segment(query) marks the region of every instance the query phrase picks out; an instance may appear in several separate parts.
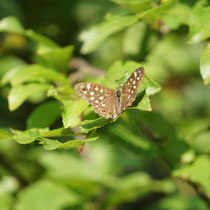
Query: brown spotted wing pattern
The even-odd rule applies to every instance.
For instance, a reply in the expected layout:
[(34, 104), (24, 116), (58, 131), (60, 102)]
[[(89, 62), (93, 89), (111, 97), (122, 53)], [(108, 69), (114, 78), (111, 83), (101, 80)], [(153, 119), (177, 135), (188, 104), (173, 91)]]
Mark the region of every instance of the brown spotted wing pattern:
[(122, 88), (119, 87), (115, 92), (112, 88), (105, 87), (105, 86), (93, 83), (79, 83), (74, 86), (76, 93), (92, 105), (93, 110), (101, 116), (105, 117), (107, 119), (109, 118), (116, 119), (124, 109), (128, 106), (132, 105), (133, 101), (135, 100), (137, 91), (139, 87), (141, 81), (144, 75), (144, 69), (145, 68), (141, 67), (134, 71), (126, 81)]

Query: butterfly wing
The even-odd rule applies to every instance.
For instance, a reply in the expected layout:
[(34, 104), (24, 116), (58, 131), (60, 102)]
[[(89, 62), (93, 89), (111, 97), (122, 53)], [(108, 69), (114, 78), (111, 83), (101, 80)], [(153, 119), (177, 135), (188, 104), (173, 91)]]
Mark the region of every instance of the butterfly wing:
[(136, 97), (137, 91), (140, 85), (141, 81), (144, 76), (144, 69), (145, 68), (141, 67), (137, 69), (136, 69), (129, 77), (124, 84), (122, 88), (122, 99), (121, 97), (122, 103), (122, 111), (128, 107), (129, 106), (131, 106)]
[(116, 98), (114, 90), (110, 88), (98, 84), (92, 83), (79, 83), (74, 86), (76, 93), (89, 103), (92, 105), (93, 110), (101, 116), (105, 117), (106, 119), (110, 118), (114, 119), (117, 117), (116, 108)]

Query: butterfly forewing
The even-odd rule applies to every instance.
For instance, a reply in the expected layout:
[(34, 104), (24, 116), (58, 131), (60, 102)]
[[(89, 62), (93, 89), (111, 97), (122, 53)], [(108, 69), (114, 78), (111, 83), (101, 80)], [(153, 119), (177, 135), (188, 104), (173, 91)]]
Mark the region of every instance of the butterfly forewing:
[(93, 83), (79, 83), (75, 85), (74, 88), (77, 94), (79, 95), (89, 103), (92, 105), (93, 110), (101, 116), (105, 117), (106, 118), (113, 118), (113, 109), (115, 109), (116, 102), (115, 93), (113, 89), (97, 84)]
[(131, 106), (136, 97), (136, 94), (139, 87), (142, 79), (144, 75), (144, 69), (145, 68), (141, 67), (137, 69), (129, 76), (129, 77), (124, 84), (122, 88), (122, 96), (121, 100), (122, 106), (122, 112), (125, 108), (126, 110), (126, 107)]

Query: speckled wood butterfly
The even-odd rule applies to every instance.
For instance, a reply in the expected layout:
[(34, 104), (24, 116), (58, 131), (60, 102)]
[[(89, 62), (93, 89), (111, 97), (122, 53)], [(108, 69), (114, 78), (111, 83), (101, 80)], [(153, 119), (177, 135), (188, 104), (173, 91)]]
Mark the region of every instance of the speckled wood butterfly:
[(133, 72), (126, 81), (122, 87), (118, 87), (116, 91), (108, 87), (99, 84), (91, 83), (79, 83), (74, 86), (76, 93), (92, 105), (93, 110), (101, 116), (105, 117), (107, 119), (109, 118), (116, 119), (121, 113), (124, 110), (129, 106), (131, 106), (136, 97), (136, 94), (139, 87), (142, 79), (144, 75), (144, 68), (140, 67)]

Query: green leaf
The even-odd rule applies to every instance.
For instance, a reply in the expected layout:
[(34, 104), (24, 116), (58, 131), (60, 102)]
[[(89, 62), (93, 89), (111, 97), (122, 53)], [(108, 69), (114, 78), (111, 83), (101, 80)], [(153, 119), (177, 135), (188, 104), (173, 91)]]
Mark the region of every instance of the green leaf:
[(15, 56), (9, 55), (11, 56), (2, 56), (0, 59), (0, 77), (1, 77), (6, 73), (12, 69), (15, 68), (25, 65), (25, 62), (21, 59)]
[(45, 133), (44, 133), (43, 137), (57, 137), (70, 136), (74, 135), (74, 132), (69, 129), (65, 129), (62, 127), (63, 128), (59, 128), (51, 130)]
[(37, 33), (30, 29), (25, 31), (25, 35), (29, 38), (34, 41), (36, 45), (35, 44), (36, 53), (38, 54), (47, 52), (53, 48), (58, 48), (59, 46), (59, 45), (50, 39), (45, 36), (42, 35)]
[(112, 0), (113, 2), (125, 7), (126, 7), (133, 10), (134, 11), (139, 13), (151, 8), (151, 0), (143, 0), (139, 1), (135, 0)]
[(210, 23), (209, 18), (210, 20), (210, 6), (204, 6), (206, 7), (196, 8), (194, 9), (192, 15), (191, 21), (189, 27), (189, 32), (188, 37), (187, 39), (189, 43), (194, 44), (198, 43), (210, 37), (210, 32), (209, 27), (210, 29)]
[(102, 44), (107, 38), (113, 34), (118, 32), (131, 25), (135, 23), (139, 18), (138, 16), (134, 15), (130, 15), (120, 16), (108, 14), (105, 21), (99, 24), (92, 26), (89, 30), (83, 31), (80, 35), (79, 39), (83, 42), (83, 45), (81, 51), (85, 54), (90, 53), (96, 50), (100, 44)]
[(48, 88), (49, 90), (50, 85), (34, 83), (30, 83), (30, 84), (21, 85), (13, 86), (10, 91), (9, 94), (8, 98), (9, 104), (9, 110), (12, 111), (18, 108), (26, 99), (35, 94), (40, 92), (47, 91)]
[(55, 69), (60, 72), (64, 72), (67, 70), (69, 62), (73, 52), (73, 46), (66, 46), (68, 47), (58, 48), (53, 48), (47, 51), (42, 52), (38, 53), (35, 57), (35, 61), (40, 64), (47, 67), (54, 69)]
[(43, 128), (48, 127), (52, 124), (54, 123), (61, 113), (61, 109), (60, 104), (56, 101), (49, 101), (39, 106), (32, 112), (27, 121), (27, 127), (28, 129), (33, 128)]
[(129, 129), (124, 125), (120, 124), (116, 124), (111, 127), (110, 130), (113, 134), (117, 136), (124, 141), (129, 145), (131, 145), (136, 148), (138, 152), (142, 153), (144, 155), (152, 155), (156, 154), (157, 150), (155, 146), (148, 141), (143, 135), (137, 135)]
[(98, 128), (103, 127), (111, 121), (104, 118), (105, 117), (101, 117), (96, 119), (90, 120), (86, 120), (82, 121), (80, 128), (80, 132), (88, 133), (89, 132), (92, 130), (94, 130)]
[(40, 138), (40, 144), (44, 144), (43, 145), (46, 150), (63, 149), (69, 149), (73, 148), (78, 149), (78, 148), (86, 143), (94, 141), (98, 139), (100, 137), (95, 133), (93, 132), (86, 138), (82, 140), (73, 140), (67, 141), (64, 143), (62, 143), (56, 140), (53, 140), (45, 138)]
[(203, 52), (201, 56), (200, 65), (201, 74), (205, 84), (209, 84), (210, 82), (210, 41), (207, 46)]
[(192, 10), (191, 10), (190, 6), (184, 3), (178, 2), (176, 2), (171, 8), (162, 18), (163, 22), (172, 29), (178, 29), (179, 26), (183, 24), (188, 25), (190, 22)]
[(208, 197), (210, 196), (210, 171), (209, 164), (210, 166), (210, 161), (209, 157), (205, 156), (198, 156), (192, 164), (183, 166), (175, 170), (173, 173), (174, 176), (182, 177), (183, 178), (191, 181), (198, 184), (202, 184), (201, 185), (207, 193)]
[(0, 208), (6, 210), (11, 210), (14, 202), (14, 196), (13, 198), (12, 194), (1, 193), (0, 196)]
[(68, 100), (62, 100), (62, 102), (64, 106), (64, 110), (63, 115), (62, 114), (64, 128), (73, 127), (77, 126), (80, 122), (81, 121), (80, 116), (83, 111), (87, 108), (89, 104), (85, 101), (81, 99), (76, 101)]
[(161, 90), (161, 87), (158, 83), (151, 79), (146, 76), (146, 77), (148, 81), (148, 86), (146, 90), (146, 92), (148, 96), (153, 95), (157, 93)]
[(46, 81), (44, 80), (51, 81), (58, 81), (68, 84), (68, 80), (61, 74), (57, 72), (52, 69), (36, 64), (31, 64), (33, 65), (28, 65), (21, 68), (15, 73), (11, 79), (11, 83), (14, 87), (14, 85), (18, 85), (25, 82), (32, 81)]
[(210, 135), (210, 131), (206, 130), (207, 131), (202, 131), (198, 133), (198, 134), (194, 136), (190, 142), (191, 145), (194, 150), (198, 152), (203, 154), (208, 153), (210, 153), (210, 141), (209, 143)]
[[(145, 66), (137, 62), (132, 61), (128, 61), (124, 63), (121, 61), (117, 61), (113, 64), (112, 64), (107, 73), (107, 77), (113, 82), (111, 83), (105, 78), (102, 82), (103, 84), (111, 86), (113, 89), (114, 87), (112, 83), (116, 83), (117, 80), (119, 80), (124, 77), (125, 74), (131, 75), (129, 74), (133, 73), (133, 71), (142, 66)], [(142, 81), (138, 90), (138, 94), (139, 93), (146, 89), (146, 91), (148, 95), (152, 95), (160, 91), (161, 89), (160, 85), (155, 82), (146, 75), (145, 75)], [(145, 69), (145, 74), (147, 74), (147, 69)]]
[(141, 17), (145, 20), (151, 22), (153, 24), (157, 19), (162, 17), (162, 16), (168, 12), (173, 2), (173, 0), (169, 0), (169, 1), (161, 3), (162, 4), (157, 5), (152, 8), (148, 10), (147, 10), (141, 14)]
[(58, 210), (64, 208), (65, 206), (72, 207), (77, 204), (81, 204), (82, 200), (81, 197), (70, 189), (54, 181), (44, 180), (39, 180), (39, 181), (32, 184), (20, 191), (20, 192), (17, 197), (18, 197), (15, 209), (20, 210), (44, 210), (48, 209), (53, 210)]
[(25, 65), (21, 65), (13, 68), (5, 74), (4, 75), (1, 80), (1, 85), (3, 86), (9, 83), (14, 75), (17, 73), (15, 72), (17, 72)]
[(6, 131), (5, 131), (1, 129), (0, 130), (0, 139), (12, 139), (12, 135)]
[(113, 205), (117, 205), (121, 204), (125, 202), (130, 202), (138, 199), (139, 198), (143, 197), (150, 192), (156, 192), (171, 193), (175, 191), (175, 187), (173, 183), (169, 180), (165, 180), (157, 181), (152, 179), (147, 173), (141, 172), (134, 172), (136, 173), (132, 173), (120, 178), (120, 179), (115, 180), (114, 186), (112, 191), (108, 196), (108, 200), (109, 204)]
[(22, 34), (24, 33), (24, 29), (23, 27), (19, 21), (15, 16), (9, 16), (5, 18), (3, 18), (0, 22), (0, 31), (3, 32), (21, 33)]
[(31, 143), (36, 140), (37, 140), (45, 133), (49, 131), (48, 127), (43, 129), (32, 129), (24, 131), (12, 130), (13, 134), (14, 132), (13, 138), (15, 141), (21, 144), (27, 144)]
[(147, 94), (145, 93), (143, 97), (140, 102), (139, 102), (137, 106), (133, 105), (130, 107), (127, 108), (129, 109), (137, 109), (145, 111), (152, 111), (152, 109), (151, 105), (150, 100)]

